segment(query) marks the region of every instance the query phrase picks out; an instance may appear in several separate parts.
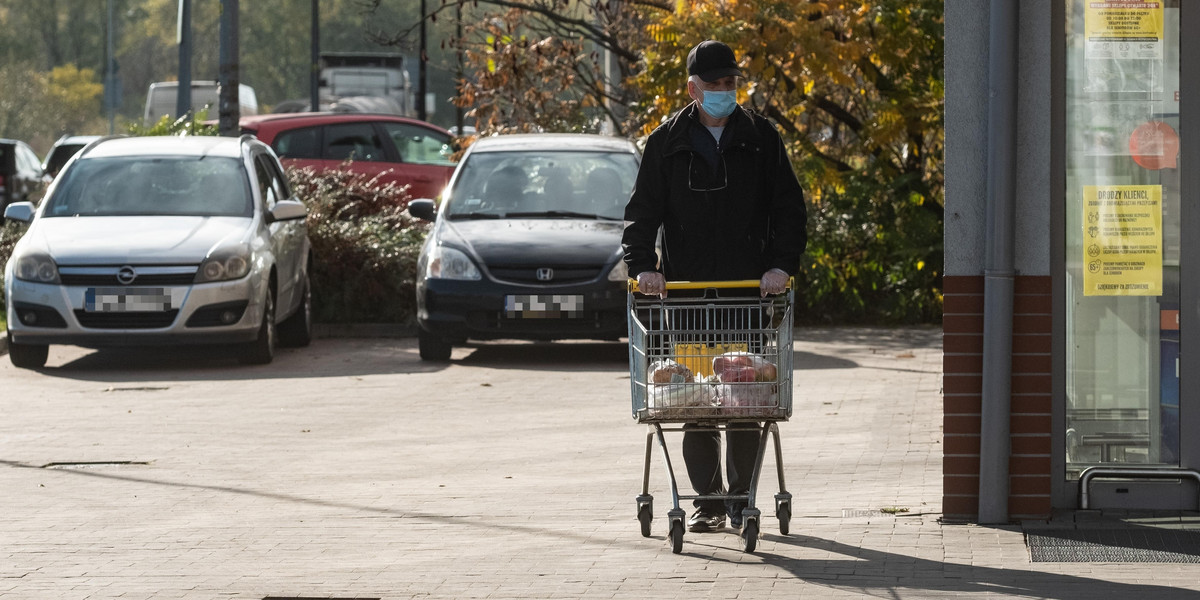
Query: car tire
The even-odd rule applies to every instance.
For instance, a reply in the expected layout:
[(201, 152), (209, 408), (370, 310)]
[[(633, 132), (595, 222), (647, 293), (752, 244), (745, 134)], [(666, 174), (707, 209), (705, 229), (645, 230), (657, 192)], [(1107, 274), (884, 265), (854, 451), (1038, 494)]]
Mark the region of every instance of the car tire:
[(48, 345), (42, 344), (31, 344), (15, 343), (12, 339), (11, 331), (6, 333), (10, 360), (15, 367), (29, 369), (39, 369), (45, 366), (48, 356)]
[(259, 365), (268, 364), (273, 361), (277, 340), (277, 329), (274, 321), (275, 313), (274, 293), (269, 287), (264, 298), (263, 317), (257, 339), (245, 345), (240, 361), (244, 364)]
[(418, 331), (418, 338), (419, 354), (421, 359), (427, 361), (449, 361), (453, 347), (450, 341), (419, 328)]
[(304, 347), (310, 345), (312, 338), (312, 324), (311, 291), (309, 279), (307, 274), (303, 281), (303, 289), (300, 303), (296, 311), (278, 326), (279, 342), (284, 345), (295, 347)]

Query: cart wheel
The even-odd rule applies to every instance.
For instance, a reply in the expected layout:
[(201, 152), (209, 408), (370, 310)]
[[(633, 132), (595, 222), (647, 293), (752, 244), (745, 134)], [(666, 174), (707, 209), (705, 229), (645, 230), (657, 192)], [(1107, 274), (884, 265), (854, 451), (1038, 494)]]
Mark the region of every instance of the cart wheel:
[(647, 504), (641, 504), (638, 508), (638, 512), (637, 517), (640, 523), (642, 537), (651, 537), (651, 523), (653, 518), (651, 505)]
[(789, 534), (789, 527), (791, 514), (791, 506), (792, 494), (785, 492), (781, 492), (775, 496), (776, 504), (776, 515), (779, 520), (779, 525), (780, 533), (785, 536)]
[(744, 552), (751, 553), (755, 550), (759, 532), (758, 519), (746, 519), (741, 534), (742, 543)]
[(669, 538), (671, 545), (673, 554), (680, 554), (682, 550), (683, 544), (684, 527), (682, 521), (673, 520), (671, 526), (669, 534)]
[(791, 515), (790, 504), (788, 503), (781, 503), (777, 510), (777, 516), (779, 520), (779, 528), (781, 535), (785, 536), (789, 535), (789, 523)]

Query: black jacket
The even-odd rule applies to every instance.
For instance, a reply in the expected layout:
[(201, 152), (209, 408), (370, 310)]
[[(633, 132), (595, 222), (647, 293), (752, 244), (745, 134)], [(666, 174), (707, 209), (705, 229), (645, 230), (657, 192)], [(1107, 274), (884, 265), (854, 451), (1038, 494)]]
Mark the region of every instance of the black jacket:
[[(792, 169), (780, 135), (767, 119), (745, 108), (737, 107), (726, 125), (719, 148), (696, 114), (699, 109), (694, 102), (650, 133), (632, 195), (625, 209), (624, 256), (631, 277), (658, 269), (655, 244), (661, 226), (663, 233), (663, 262), (661, 270), (669, 281), (757, 279), (773, 267), (795, 275), (807, 242), (806, 213), (802, 190)], [(719, 158), (714, 166), (708, 160)]]

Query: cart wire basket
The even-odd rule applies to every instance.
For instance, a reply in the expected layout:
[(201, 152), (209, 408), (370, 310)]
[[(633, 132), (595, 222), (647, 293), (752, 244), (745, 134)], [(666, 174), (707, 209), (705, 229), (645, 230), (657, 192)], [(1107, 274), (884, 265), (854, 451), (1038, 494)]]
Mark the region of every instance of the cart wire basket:
[[(775, 498), (781, 533), (787, 536), (791, 511), (791, 495), (786, 492), (777, 422), (788, 420), (792, 411), (793, 319), (794, 293), (791, 284), (783, 294), (759, 297), (759, 280), (703, 282), (667, 282), (667, 290), (677, 292), (665, 298), (641, 295), (634, 280), (629, 280), (628, 325), (632, 411), (635, 421), (648, 425), (642, 494), (637, 497), (637, 516), (644, 536), (650, 537), (654, 500), (649, 493), (649, 475), (653, 444), (657, 439), (667, 470), (674, 507), (668, 513), (668, 538), (674, 553), (681, 553), (685, 519), (679, 500), (727, 500), (746, 501), (741, 536), (744, 551), (753, 553), (759, 533), (761, 512), (753, 505), (762, 464), (768, 442), (773, 439), (780, 491)], [(747, 494), (680, 495), (663, 432), (697, 431), (702, 429), (724, 431), (733, 423), (740, 428), (759, 426), (760, 431), (757, 461)]]

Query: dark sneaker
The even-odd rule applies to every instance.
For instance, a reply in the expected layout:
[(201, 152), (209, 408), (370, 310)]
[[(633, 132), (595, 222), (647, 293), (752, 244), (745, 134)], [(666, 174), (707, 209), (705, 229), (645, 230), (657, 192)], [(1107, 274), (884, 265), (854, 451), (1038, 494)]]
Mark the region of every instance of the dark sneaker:
[(722, 514), (710, 514), (698, 509), (691, 517), (688, 522), (688, 530), (691, 532), (707, 532), (716, 530), (724, 527), (725, 523), (725, 516)]

